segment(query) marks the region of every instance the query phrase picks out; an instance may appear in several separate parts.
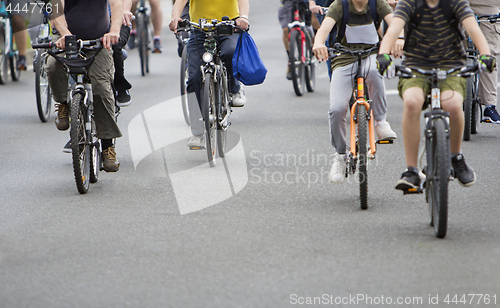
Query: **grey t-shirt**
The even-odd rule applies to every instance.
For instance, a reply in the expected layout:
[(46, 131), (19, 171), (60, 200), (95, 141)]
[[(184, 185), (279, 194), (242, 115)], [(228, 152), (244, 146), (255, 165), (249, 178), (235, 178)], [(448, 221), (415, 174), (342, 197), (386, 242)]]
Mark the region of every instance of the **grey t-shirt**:
[(101, 37), (109, 31), (110, 27), (110, 14), (108, 10), (108, 0), (65, 0), (65, 4), (64, 11), (69, 31), (79, 39), (88, 40), (96, 39)]

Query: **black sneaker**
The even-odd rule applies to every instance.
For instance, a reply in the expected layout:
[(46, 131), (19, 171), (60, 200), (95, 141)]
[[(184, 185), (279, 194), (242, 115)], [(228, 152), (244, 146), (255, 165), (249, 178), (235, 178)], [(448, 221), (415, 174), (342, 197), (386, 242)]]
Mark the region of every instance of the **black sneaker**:
[(471, 186), (475, 183), (475, 178), (476, 178), (474, 170), (466, 163), (463, 154), (456, 154), (452, 159), (452, 165), (454, 172), (454, 177), (457, 178), (461, 185), (466, 187)]
[(122, 107), (129, 106), (131, 103), (131, 98), (130, 94), (128, 90), (117, 90), (116, 93), (117, 106)]
[(161, 44), (160, 39), (154, 39), (153, 44), (153, 53), (162, 53), (162, 48)]
[(500, 124), (500, 116), (497, 111), (495, 105), (486, 105), (484, 109), (482, 121), (489, 123)]
[(20, 70), (27, 70), (27, 65), (25, 56), (19, 55), (17, 63), (17, 69)]
[(405, 191), (411, 189), (418, 189), (420, 186), (420, 177), (418, 171), (418, 169), (413, 167), (408, 167), (406, 171), (404, 172), (403, 173), (395, 188), (399, 190), (401, 190)]

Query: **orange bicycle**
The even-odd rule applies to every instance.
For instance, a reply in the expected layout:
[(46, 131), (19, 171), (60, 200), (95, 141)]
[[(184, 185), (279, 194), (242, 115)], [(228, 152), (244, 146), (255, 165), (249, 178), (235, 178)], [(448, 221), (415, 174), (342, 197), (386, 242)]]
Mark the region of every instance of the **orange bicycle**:
[(347, 157), (347, 167), (345, 176), (353, 175), (358, 168), (360, 191), (360, 205), (361, 209), (368, 209), (368, 189), (367, 158), (374, 159), (376, 151), (376, 144), (392, 144), (394, 140), (380, 140), (376, 141), (371, 103), (367, 94), (365, 82), (365, 78), (362, 68), (362, 60), (371, 54), (373, 51), (378, 49), (379, 44), (372, 45), (369, 49), (361, 50), (352, 50), (336, 42), (333, 48), (329, 48), (329, 55), (331, 59), (342, 53), (347, 53), (356, 58), (358, 64), (353, 87), (353, 98), (350, 104), (350, 142), (349, 153)]

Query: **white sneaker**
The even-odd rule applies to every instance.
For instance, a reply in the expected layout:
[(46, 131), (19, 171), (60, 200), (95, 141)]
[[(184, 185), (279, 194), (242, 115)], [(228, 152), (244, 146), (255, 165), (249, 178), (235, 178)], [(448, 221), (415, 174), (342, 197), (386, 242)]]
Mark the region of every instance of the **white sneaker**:
[(203, 134), (201, 135), (195, 135), (191, 136), (188, 140), (187, 146), (192, 150), (200, 150), (205, 148), (204, 136)]
[(232, 96), (232, 106), (235, 107), (242, 107), (245, 105), (246, 101), (246, 97), (245, 97), (243, 89), (240, 89), (238, 93), (234, 93)]
[(375, 130), (379, 140), (386, 140), (384, 141), (396, 139), (397, 137), (396, 133), (391, 129), (390, 125), (386, 120), (376, 123)]
[(337, 183), (341, 183), (344, 181), (346, 168), (346, 155), (344, 154), (340, 154), (336, 153), (334, 157), (332, 166), (329, 174), (329, 178), (330, 182)]

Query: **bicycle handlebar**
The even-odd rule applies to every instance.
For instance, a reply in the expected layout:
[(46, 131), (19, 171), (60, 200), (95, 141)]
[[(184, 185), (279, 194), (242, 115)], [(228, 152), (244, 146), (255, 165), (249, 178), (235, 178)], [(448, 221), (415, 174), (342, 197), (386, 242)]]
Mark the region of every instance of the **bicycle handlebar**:
[(475, 63), (474, 65), (456, 67), (448, 70), (442, 70), (438, 69), (426, 70), (420, 68), (401, 65), (395, 65), (396, 76), (404, 78), (411, 78), (415, 77), (412, 71), (416, 71), (424, 75), (437, 77), (439, 79), (445, 79), (447, 75), (449, 75), (457, 71), (461, 71), (457, 76), (464, 77), (470, 77), (474, 75), (480, 68), (479, 63)]
[(216, 19), (209, 20), (205, 19), (200, 19), (198, 23), (185, 19), (178, 23), (178, 27), (177, 31), (189, 31), (190, 27), (195, 28), (204, 32), (214, 32), (222, 27), (230, 27), (234, 29), (237, 29), (241, 31), (249, 31), (236, 26), (235, 21), (231, 20), (225, 15), (220, 22)]
[(340, 53), (348, 53), (354, 55), (362, 56), (364, 55), (369, 54), (373, 51), (379, 48), (380, 43), (377, 43), (373, 45), (368, 49), (364, 49), (352, 50), (349, 48), (340, 44), (341, 43), (335, 43), (333, 48), (328, 48), (329, 55), (330, 59), (332, 59), (340, 55)]
[[(96, 47), (98, 48), (102, 46), (102, 38), (98, 38), (100, 39), (90, 40), (77, 40), (77, 46), (78, 50), (80, 50), (86, 47), (91, 48)], [(32, 44), (32, 48), (35, 49), (58, 49), (55, 43), (53, 42), (50, 42), (46, 43)], [(65, 51), (61, 49), (60, 49), (60, 51)]]
[(481, 19), (484, 19), (490, 22), (491, 23), (496, 23), (500, 18), (500, 13), (499, 13), (495, 15), (486, 15), (476, 16), (476, 19), (479, 21), (481, 21)]

